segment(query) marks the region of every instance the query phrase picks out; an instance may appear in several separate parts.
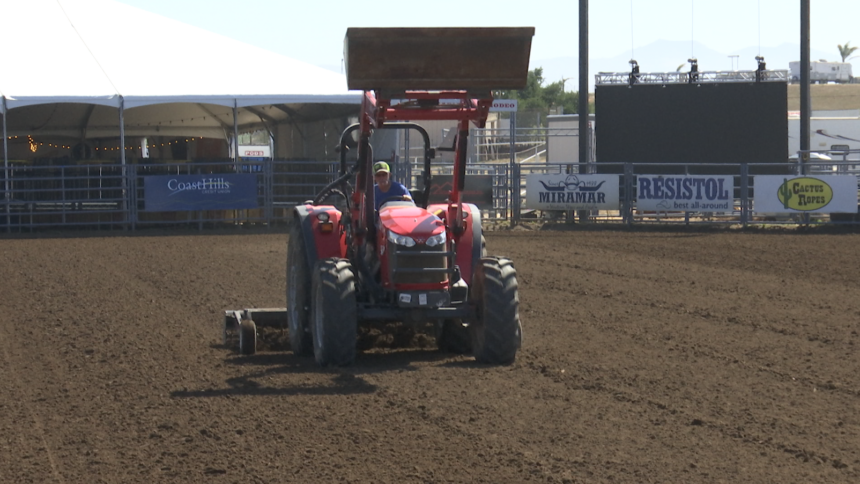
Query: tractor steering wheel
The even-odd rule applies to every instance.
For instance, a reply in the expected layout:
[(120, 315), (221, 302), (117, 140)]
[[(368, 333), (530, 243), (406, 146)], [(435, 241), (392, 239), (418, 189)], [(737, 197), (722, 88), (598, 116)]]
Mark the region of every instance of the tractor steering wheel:
[(403, 201), (414, 202), (411, 196), (405, 195), (395, 195), (388, 197), (384, 198), (380, 204), (380, 208), (387, 203), (392, 202), (399, 201)]

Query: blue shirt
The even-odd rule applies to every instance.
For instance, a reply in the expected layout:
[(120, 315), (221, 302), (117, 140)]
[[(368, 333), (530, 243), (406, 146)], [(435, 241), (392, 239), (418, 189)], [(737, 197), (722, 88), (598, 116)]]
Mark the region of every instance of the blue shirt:
[(395, 181), (391, 181), (388, 191), (383, 193), (380, 189), (378, 185), (374, 186), (375, 209), (378, 211), (383, 203), (390, 200), (390, 199), (405, 196), (411, 196), (410, 192), (405, 186), (400, 183)]

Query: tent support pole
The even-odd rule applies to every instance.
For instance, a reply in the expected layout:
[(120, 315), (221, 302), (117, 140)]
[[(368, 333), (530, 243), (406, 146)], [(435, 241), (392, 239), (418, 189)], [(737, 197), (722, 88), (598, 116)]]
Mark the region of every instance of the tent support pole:
[[(241, 173), (241, 168), (239, 165), (238, 144), (238, 106), (237, 99), (234, 99), (233, 114), (233, 160), (236, 173)], [(235, 220), (234, 223), (239, 224), (245, 211), (241, 210), (236, 212), (238, 220)]]
[(5, 188), (4, 195), (6, 219), (6, 231), (10, 232), (11, 227), (10, 208), (11, 197), (10, 176), (8, 156), (7, 113), (6, 96), (0, 96), (0, 100), (2, 100), (3, 135), (3, 149), (4, 171), (4, 176)]
[(237, 172), (239, 171), (238, 162), (239, 162), (238, 147), (238, 110), (237, 101), (238, 100), (234, 99), (233, 114), (233, 160), (236, 167)]
[(122, 210), (126, 217), (127, 222), (131, 222), (131, 229), (134, 230), (134, 218), (132, 215), (131, 193), (126, 162), (125, 135), (124, 124), (124, 98), (119, 95), (119, 117), (120, 151), (120, 156), (122, 180), (123, 191)]

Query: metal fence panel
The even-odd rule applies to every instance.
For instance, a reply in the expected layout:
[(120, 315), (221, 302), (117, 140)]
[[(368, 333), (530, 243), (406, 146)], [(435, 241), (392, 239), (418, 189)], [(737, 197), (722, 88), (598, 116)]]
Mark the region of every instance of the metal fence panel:
[[(128, 165), (9, 166), (9, 188), (0, 200), (0, 229), (7, 232), (45, 228), (117, 228), (133, 230), (139, 227), (185, 224), (201, 228), (217, 224), (276, 223), (289, 219), (291, 207), (312, 198), (337, 176), (338, 163), (303, 160), (258, 161), (235, 164), (231, 161), (215, 160), (204, 162), (162, 163)], [(529, 220), (572, 221), (575, 217), (593, 222), (627, 224), (728, 224), (775, 223), (779, 224), (860, 223), (858, 214), (760, 214), (755, 212), (755, 177), (762, 174), (809, 175), (860, 175), (860, 160), (846, 159), (800, 164), (796, 162), (781, 164), (696, 164), (650, 165), (629, 163), (599, 164), (524, 162), (512, 165), (507, 163), (468, 163), (467, 175), (488, 175), (492, 177), (492, 206), (480, 208), (486, 221), (518, 223)], [(215, 173), (248, 173), (257, 175), (258, 208), (241, 210), (206, 210), (179, 212), (145, 212), (143, 176), (156, 175), (217, 174)], [(637, 208), (637, 178), (643, 175), (670, 173), (679, 174), (720, 174), (733, 176), (732, 210), (726, 213), (698, 211), (650, 212)], [(526, 177), (533, 174), (604, 173), (608, 171), (618, 175), (620, 206), (617, 210), (567, 212), (525, 209)], [(412, 190), (421, 189), (423, 165), (408, 165), (408, 184)], [(437, 164), (432, 167), (432, 175), (452, 175), (453, 166)]]

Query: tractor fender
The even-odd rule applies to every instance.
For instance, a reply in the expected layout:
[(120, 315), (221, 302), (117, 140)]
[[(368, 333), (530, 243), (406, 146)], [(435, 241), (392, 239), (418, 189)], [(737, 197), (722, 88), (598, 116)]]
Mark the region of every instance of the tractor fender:
[[(309, 267), (313, 268), (317, 261), (333, 257), (342, 258), (346, 257), (345, 237), (340, 225), (342, 213), (333, 206), (329, 205), (313, 205), (307, 204), (294, 207), (294, 220), (299, 226), (303, 239)], [(322, 230), (323, 223), (318, 216), (323, 213), (328, 214), (328, 220), (333, 226), (333, 230), (326, 232)]]
[[(467, 227), (466, 232), (460, 237), (460, 245), (466, 247), (466, 250), (457, 249), (456, 264), (460, 267), (461, 277), (470, 285), (475, 266), (481, 258), (482, 252), (482, 231), (481, 214), (480, 210), (476, 205), (469, 203), (463, 203), (463, 211), (469, 214), (465, 220)], [(430, 212), (445, 218), (447, 212), (448, 204), (431, 204), (426, 208)]]
[(467, 206), (471, 216), (471, 223), (470, 227), (471, 237), (471, 256), (470, 273), (463, 278), (468, 282), (471, 287), (472, 277), (475, 268), (482, 255), (482, 234), (481, 213), (479, 208), (473, 204), (464, 204), (464, 210)]

